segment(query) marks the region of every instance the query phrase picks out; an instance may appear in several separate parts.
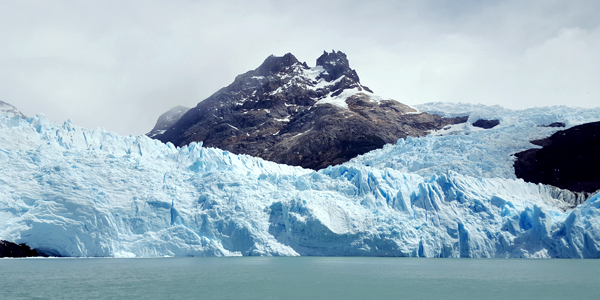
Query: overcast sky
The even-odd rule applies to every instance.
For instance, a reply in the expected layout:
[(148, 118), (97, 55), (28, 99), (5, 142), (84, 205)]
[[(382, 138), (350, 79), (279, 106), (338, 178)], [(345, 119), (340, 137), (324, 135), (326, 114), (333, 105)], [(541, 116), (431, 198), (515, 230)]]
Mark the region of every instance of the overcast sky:
[(458, 0), (418, 1), (171, 1), (150, 0), (136, 1), (22, 1), (0, 0), (0, 100), (11, 103), (29, 117), (42, 112), (52, 121), (62, 122), (69, 118), (83, 127), (101, 127), (123, 134), (139, 135), (150, 131), (159, 115), (177, 105), (192, 107), (222, 87), (231, 83), (236, 75), (258, 67), (269, 54), (280, 55), (290, 52), (312, 67), (323, 51), (340, 50), (347, 54), (352, 68), (356, 69), (362, 83), (378, 94), (408, 104), (415, 104), (436, 101), (496, 104), (511, 108), (557, 105), (600, 107), (600, 1), (553, 1), (462, 1)]

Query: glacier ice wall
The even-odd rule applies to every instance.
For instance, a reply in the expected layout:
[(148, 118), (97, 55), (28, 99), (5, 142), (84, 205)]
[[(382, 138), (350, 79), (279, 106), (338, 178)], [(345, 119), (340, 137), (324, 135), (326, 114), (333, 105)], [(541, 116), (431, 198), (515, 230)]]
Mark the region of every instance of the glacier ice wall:
[[(432, 132), (430, 136), (419, 138), (409, 138), (398, 141), (397, 145), (386, 145), (384, 149), (375, 150), (354, 159), (353, 163), (380, 168), (388, 168), (427, 176), (452, 171), (475, 177), (516, 179), (513, 166), (514, 154), (528, 149), (539, 148), (528, 141), (546, 138), (557, 131), (585, 123), (600, 120), (600, 108), (591, 109), (573, 108), (562, 106), (535, 108), (523, 110), (510, 110), (503, 107), (456, 103), (428, 103), (415, 106), (418, 110), (448, 117), (470, 116), (466, 123), (449, 126), (443, 130)], [(479, 119), (496, 119), (500, 121), (499, 125), (491, 129), (483, 129), (470, 125)], [(563, 122), (567, 128), (543, 127), (555, 122)]]
[[(600, 257), (600, 194), (577, 206), (578, 195), (549, 186), (526, 183), (511, 175), (510, 151), (529, 147), (527, 138), (551, 134), (553, 129), (526, 122), (530, 115), (546, 122), (554, 116), (572, 126), (593, 119), (597, 114), (584, 118), (574, 109), (559, 107), (528, 111), (497, 111), (496, 117), (504, 118), (499, 127), (481, 132), (467, 124), (462, 128), (451, 128), (441, 135), (407, 140), (364, 155), (344, 164), (316, 172), (193, 144), (180, 148), (141, 136), (119, 136), (101, 129), (83, 129), (68, 121), (61, 125), (49, 122), (42, 115), (31, 118), (0, 117), (0, 238), (30, 245), (49, 254), (65, 256), (101, 256), (124, 257), (264, 255), (340, 255), (455, 257)], [(512, 130), (524, 136), (501, 148)], [(479, 118), (482, 112), (472, 111), (470, 116)], [(429, 104), (431, 111), (438, 106)]]

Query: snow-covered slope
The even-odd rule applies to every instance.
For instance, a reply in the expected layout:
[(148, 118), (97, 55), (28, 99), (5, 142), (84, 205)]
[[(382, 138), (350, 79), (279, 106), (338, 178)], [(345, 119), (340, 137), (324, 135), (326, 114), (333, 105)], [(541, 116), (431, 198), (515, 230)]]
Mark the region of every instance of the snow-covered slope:
[[(81, 256), (286, 255), (357, 255), (455, 257), (600, 257), (600, 193), (573, 209), (577, 196), (568, 191), (515, 179), (509, 174), (510, 160), (503, 157), (515, 149), (533, 147), (524, 143), (529, 137), (546, 135), (556, 129), (535, 127), (551, 115), (571, 126), (598, 119), (598, 110), (588, 115), (583, 110), (557, 107), (521, 111), (493, 109), (490, 116), (501, 119), (500, 126), (487, 130), (464, 128), (451, 135), (414, 138), (359, 157), (347, 163), (317, 172), (268, 162), (261, 159), (204, 147), (196, 143), (180, 148), (145, 137), (125, 137), (97, 129), (82, 129), (68, 121), (61, 125), (49, 122), (42, 115), (32, 118), (0, 117), (0, 239), (23, 243), (50, 253), (66, 256)], [(512, 139), (514, 144), (503, 146), (511, 130), (518, 130), (525, 136)], [(422, 162), (422, 166), (413, 168), (405, 163), (411, 158)], [(470, 113), (473, 120), (481, 117), (483, 110)], [(451, 151), (452, 145), (467, 152)], [(418, 109), (436, 109), (432, 104)], [(457, 168), (450, 167), (447, 162), (454, 162)]]

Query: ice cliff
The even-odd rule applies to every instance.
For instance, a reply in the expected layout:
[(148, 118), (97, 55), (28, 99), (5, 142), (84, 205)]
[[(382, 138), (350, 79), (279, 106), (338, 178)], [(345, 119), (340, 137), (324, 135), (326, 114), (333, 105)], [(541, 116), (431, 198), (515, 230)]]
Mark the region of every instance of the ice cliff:
[[(577, 258), (600, 257), (600, 194), (595, 194), (582, 204), (582, 196), (550, 186), (531, 184), (514, 177), (511, 154), (534, 147), (529, 140), (548, 136), (559, 129), (539, 126), (562, 121), (567, 127), (600, 120), (600, 109), (583, 109), (555, 107), (516, 111), (495, 107), (434, 103), (418, 106), (419, 110), (451, 116), (469, 114), (469, 123), (450, 126), (425, 137), (408, 139), (358, 157), (344, 164), (315, 171), (268, 162), (261, 159), (205, 147), (197, 143), (180, 148), (142, 136), (120, 136), (101, 129), (84, 129), (68, 121), (61, 125), (49, 122), (43, 115), (25, 119), (16, 116), (0, 115), (0, 239), (23, 243), (49, 254), (64, 256), (98, 256), (121, 257), (265, 255), (340, 255), (458, 257), (554, 257)], [(501, 124), (491, 129), (475, 128), (471, 124), (479, 118), (498, 119)]]

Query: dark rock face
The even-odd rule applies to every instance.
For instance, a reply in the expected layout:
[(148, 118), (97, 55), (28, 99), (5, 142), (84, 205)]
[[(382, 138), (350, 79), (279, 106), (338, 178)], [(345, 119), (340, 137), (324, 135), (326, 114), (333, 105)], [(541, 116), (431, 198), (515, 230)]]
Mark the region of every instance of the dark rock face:
[(163, 133), (182, 117), (182, 115), (190, 109), (183, 106), (177, 106), (162, 114), (158, 119), (156, 123), (154, 128), (150, 132), (145, 135), (152, 137)]
[(4, 240), (0, 240), (0, 257), (35, 257), (39, 256), (36, 250), (31, 248), (25, 244), (17, 244)]
[(532, 141), (536, 145), (544, 146), (542, 149), (532, 149), (515, 154), (517, 158), (514, 164), (516, 176), (530, 182), (548, 184), (575, 192), (583, 192), (592, 193), (600, 188), (600, 122), (594, 122), (573, 127), (569, 129), (557, 132), (547, 139)]
[(337, 52), (333, 51), (330, 53), (324, 52), (323, 55), (318, 58), (316, 62), (318, 66), (322, 66), (326, 71), (320, 75), (320, 78), (323, 78), (327, 81), (331, 81), (336, 79), (342, 76), (345, 76), (352, 81), (357, 83), (360, 81), (358, 76), (355, 70), (350, 69), (348, 60), (346, 55), (340, 51)]
[(490, 120), (480, 119), (478, 120), (472, 124), (473, 126), (482, 128), (486, 129), (490, 129), (500, 124), (499, 120)]
[(318, 169), (345, 162), (356, 156), (381, 147), (387, 143), (394, 143), (401, 137), (426, 135), (429, 130), (440, 129), (447, 125), (466, 122), (467, 118), (445, 118), (425, 113), (416, 114), (413, 108), (393, 100), (384, 100), (372, 94), (371, 90), (361, 84), (356, 71), (351, 69), (344, 53), (335, 51), (318, 57), (316, 67), (310, 69), (306, 63), (300, 63), (291, 53), (280, 57), (270, 56), (257, 69), (238, 76), (231, 85), (220, 90), (188, 111), (162, 134), (157, 134), (154, 138), (180, 146), (202, 141), (204, 146), (220, 148), (238, 154), (247, 154), (280, 163)]
[(277, 57), (273, 55), (269, 56), (255, 71), (257, 76), (269, 76), (281, 72), (299, 62), (291, 53), (287, 53), (282, 57)]
[(554, 122), (548, 125), (542, 125), (539, 127), (564, 127), (566, 126), (565, 123), (561, 122)]

